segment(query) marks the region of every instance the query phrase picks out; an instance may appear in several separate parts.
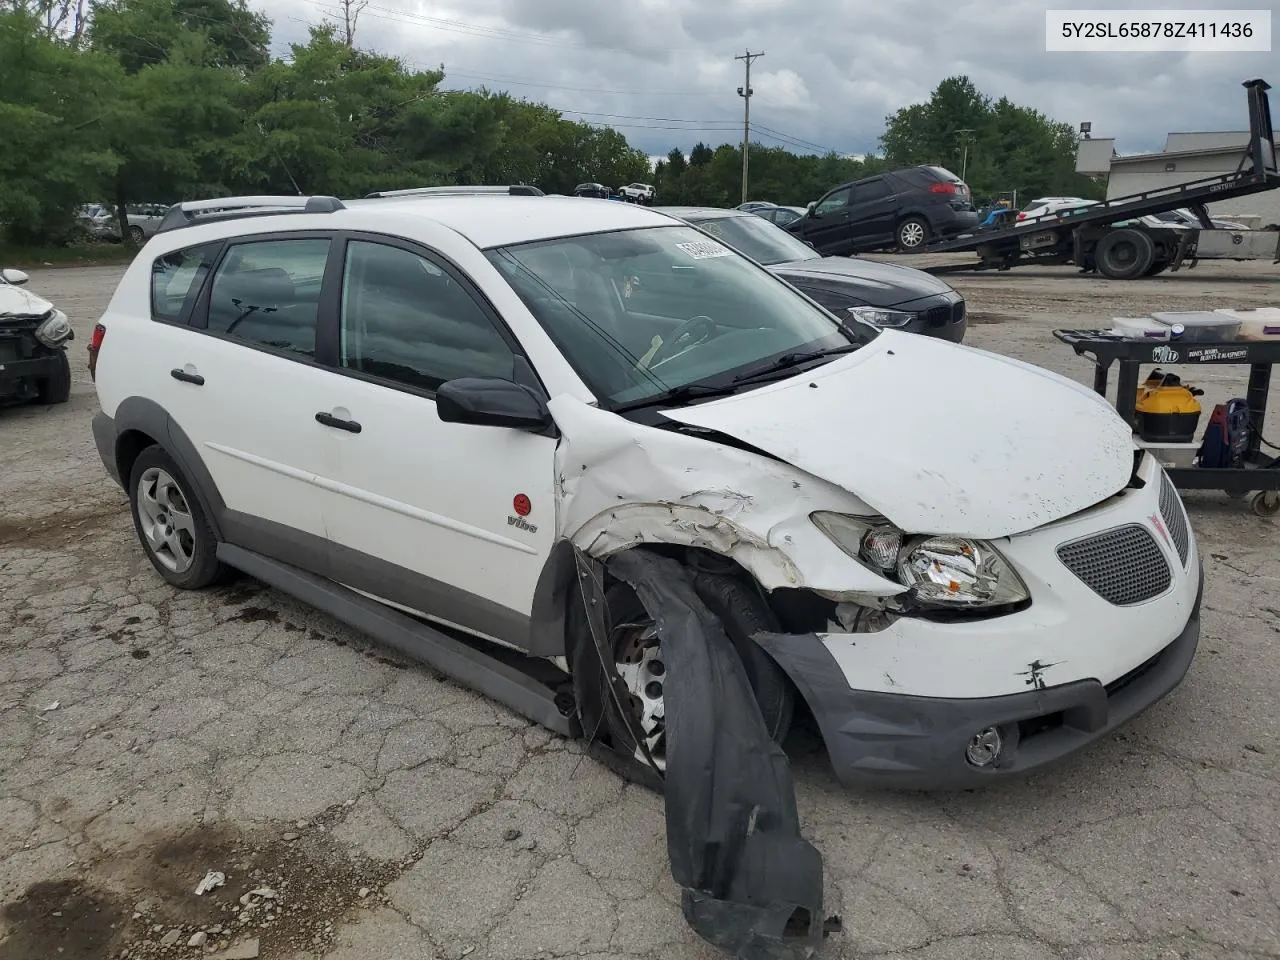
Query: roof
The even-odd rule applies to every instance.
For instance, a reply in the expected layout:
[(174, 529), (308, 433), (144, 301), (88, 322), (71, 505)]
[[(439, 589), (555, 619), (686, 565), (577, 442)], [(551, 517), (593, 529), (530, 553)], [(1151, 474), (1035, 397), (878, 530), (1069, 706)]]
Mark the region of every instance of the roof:
[(350, 213), (362, 215), (379, 209), (402, 215), (418, 215), (449, 227), (482, 249), (575, 235), (629, 229), (673, 225), (669, 218), (642, 206), (600, 199), (569, 197), (527, 197), (500, 195), (453, 196), (389, 198), (346, 201)]

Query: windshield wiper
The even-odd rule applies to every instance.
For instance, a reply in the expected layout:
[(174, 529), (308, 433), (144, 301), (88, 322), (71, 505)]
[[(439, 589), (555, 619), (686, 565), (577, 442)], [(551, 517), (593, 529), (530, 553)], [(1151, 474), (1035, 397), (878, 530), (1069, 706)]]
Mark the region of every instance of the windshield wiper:
[(819, 358), (849, 353), (859, 349), (863, 345), (852, 343), (817, 351), (783, 353), (763, 368), (736, 376), (731, 383), (738, 384), (750, 383), (761, 379), (765, 379), (781, 371), (787, 370), (802, 363)]
[(736, 392), (737, 384), (714, 385), (708, 384), (692, 383), (669, 389), (649, 397), (620, 405), (612, 408), (612, 412), (619, 413), (669, 403), (677, 403), (695, 398), (730, 395)]

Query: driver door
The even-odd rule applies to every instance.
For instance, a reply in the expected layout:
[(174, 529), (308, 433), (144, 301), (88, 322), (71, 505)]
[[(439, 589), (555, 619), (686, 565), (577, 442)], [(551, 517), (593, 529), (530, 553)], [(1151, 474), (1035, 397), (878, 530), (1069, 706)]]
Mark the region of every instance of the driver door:
[(831, 192), (816, 205), (811, 213), (803, 238), (810, 241), (820, 253), (827, 254), (838, 252), (848, 246), (852, 239), (849, 208), (852, 188), (846, 186)]
[(535, 586), (555, 538), (554, 438), (508, 428), (442, 422), (433, 395), (442, 382), (463, 377), (513, 378), (519, 345), (461, 274), (425, 249), (384, 238), (349, 239), (343, 257), (337, 368), (330, 371), (332, 414), (340, 423), (329, 431), (338, 467), (325, 515), (335, 581), (513, 646), (525, 646)]

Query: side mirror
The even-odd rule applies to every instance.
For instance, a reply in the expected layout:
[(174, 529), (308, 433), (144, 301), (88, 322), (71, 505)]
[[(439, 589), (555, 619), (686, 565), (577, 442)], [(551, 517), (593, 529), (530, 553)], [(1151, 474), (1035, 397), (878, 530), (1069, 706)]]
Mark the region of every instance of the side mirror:
[(460, 378), (443, 383), (436, 392), (437, 414), (443, 422), (502, 427), (536, 431), (547, 429), (552, 425), (552, 419), (543, 400), (527, 388), (509, 380), (494, 378)]
[(15, 269), (4, 269), (1, 273), (4, 281), (10, 285), (19, 286), (27, 283), (29, 277), (25, 272)]
[(810, 201), (807, 205), (806, 210), (809, 215), (813, 215), (815, 211), (817, 205), (816, 201)]

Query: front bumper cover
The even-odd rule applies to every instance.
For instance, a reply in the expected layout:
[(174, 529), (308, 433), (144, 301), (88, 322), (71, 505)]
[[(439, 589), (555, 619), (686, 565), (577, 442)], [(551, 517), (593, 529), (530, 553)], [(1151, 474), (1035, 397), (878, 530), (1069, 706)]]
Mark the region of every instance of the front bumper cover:
[[(897, 695), (851, 689), (837, 663), (817, 635), (760, 634), (755, 638), (791, 677), (806, 700), (820, 728), (836, 774), (845, 785), (919, 789), (966, 789), (1043, 768), (1110, 734), (1175, 689), (1185, 677), (1198, 647), (1204, 570), (1190, 617), (1181, 633), (1157, 655), (1110, 684), (1086, 680), (1004, 696), (973, 699), (948, 699)], [(1006, 743), (996, 764), (981, 769), (966, 761), (966, 749), (972, 737), (989, 726), (999, 728)]]

